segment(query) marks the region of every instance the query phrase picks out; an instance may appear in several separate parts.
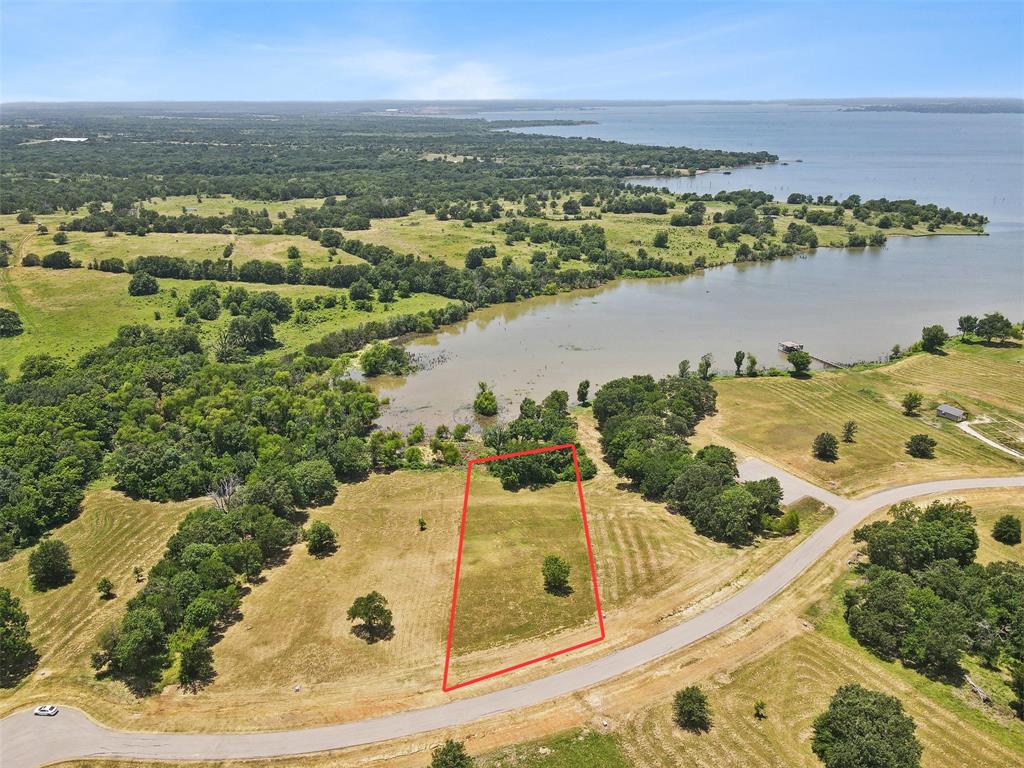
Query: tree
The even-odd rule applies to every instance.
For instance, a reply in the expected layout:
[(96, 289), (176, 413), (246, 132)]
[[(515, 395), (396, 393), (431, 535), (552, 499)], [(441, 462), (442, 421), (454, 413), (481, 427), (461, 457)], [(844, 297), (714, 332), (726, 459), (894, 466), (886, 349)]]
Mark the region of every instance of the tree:
[(901, 401), (901, 405), (904, 415), (911, 416), (916, 416), (919, 409), (923, 402), (922, 394), (912, 391), (905, 394)]
[(34, 589), (42, 591), (69, 583), (73, 580), (74, 572), (71, 562), (69, 547), (63, 542), (56, 539), (47, 539), (42, 542), (30, 553), (28, 561), (28, 573)]
[(0, 337), (10, 337), (18, 335), (23, 332), (23, 326), (21, 318), (15, 311), (3, 308), (0, 308)]
[(816, 436), (812, 443), (812, 455), (816, 458), (823, 461), (834, 461), (838, 459), (838, 442), (834, 434), (827, 432), (823, 432)]
[(850, 420), (844, 423), (842, 434), (842, 440), (846, 443), (853, 443), (855, 434), (858, 428), (856, 421)]
[(967, 335), (974, 333), (979, 322), (977, 317), (972, 315), (963, 315), (958, 320), (957, 330), (961, 333), (961, 339), (965, 339)]
[(587, 405), (589, 397), (590, 384), (589, 380), (584, 380), (579, 383), (577, 390), (577, 400), (580, 405)]
[(445, 743), (432, 751), (432, 760), (429, 768), (472, 768), (475, 760), (467, 753), (463, 742), (447, 739)]
[(103, 600), (110, 600), (115, 596), (113, 583), (108, 577), (102, 577), (97, 584), (97, 590)]
[(1001, 342), (1013, 334), (1013, 325), (1005, 316), (998, 312), (994, 312), (983, 316), (978, 322), (975, 331), (976, 335), (980, 336), (990, 343), (994, 337)]
[(935, 353), (939, 351), (944, 343), (948, 340), (948, 336), (944, 329), (941, 325), (933, 325), (922, 328), (922, 348), (929, 353)]
[(673, 718), (676, 724), (681, 728), (695, 732), (708, 732), (712, 726), (712, 719), (710, 707), (706, 696), (698, 686), (689, 686), (677, 692), (673, 700)]
[(574, 198), (570, 198), (563, 203), (562, 206), (563, 212), (568, 215), (578, 215), (581, 211), (581, 204)]
[(59, 245), (64, 245), (68, 243), (68, 237), (66, 233), (62, 231), (59, 231), (52, 237), (54, 244)]
[(655, 233), (652, 243), (655, 248), (667, 248), (669, 241), (669, 232), (662, 230)]
[(706, 353), (702, 356), (698, 366), (698, 377), (704, 381), (709, 381), (712, 377), (711, 367), (713, 362), (713, 358), (711, 353)]
[(1013, 546), (1021, 543), (1022, 537), (1022, 529), (1021, 518), (1007, 514), (1000, 517), (993, 526), (992, 532), (992, 536), (995, 540), (1005, 544)]
[(570, 565), (561, 557), (554, 555), (547, 555), (544, 559), (542, 565), (542, 573), (545, 590), (553, 594), (565, 595), (569, 590), (568, 581), (571, 569)]
[(299, 250), (297, 246), (292, 245), (287, 248), (286, 253), (286, 257), (290, 260), (294, 260), (299, 259), (301, 255)]
[(734, 353), (735, 374), (738, 378), (741, 374), (741, 368), (747, 353), (741, 350)]
[(394, 632), (394, 628), (392, 624), (392, 611), (387, 608), (388, 602), (385, 597), (375, 590), (364, 596), (356, 598), (346, 615), (349, 621), (361, 620), (362, 624), (352, 630), (358, 635), (364, 637), (369, 644), (381, 639), (390, 639)]
[(1024, 720), (1024, 661), (1016, 661), (1011, 664), (1010, 672), (1011, 676), (1010, 684), (1010, 688), (1016, 699), (1011, 702), (1011, 706), (1017, 714), (1018, 718)]
[(916, 434), (911, 436), (909, 440), (905, 443), (906, 452), (913, 457), (918, 458), (925, 458), (929, 459), (934, 458), (934, 450), (938, 442), (928, 435), (924, 434)]
[(473, 404), (473, 408), (476, 413), (482, 416), (493, 416), (497, 414), (498, 410), (498, 406), (495, 394), (485, 382), (478, 382), (479, 389)]
[(22, 608), (20, 602), (8, 589), (0, 587), (0, 686), (7, 687), (13, 684), (25, 674), (28, 663), (34, 656), (34, 650), (30, 641), (30, 633), (28, 629), (28, 615)]
[(747, 353), (745, 376), (752, 377), (757, 376), (757, 366), (758, 362), (756, 357), (751, 353)]
[(138, 271), (133, 274), (128, 286), (128, 293), (132, 296), (140, 296), (156, 294), (159, 290), (159, 284), (156, 278), (144, 271)]
[(41, 261), (41, 265), (46, 268), (55, 269), (68, 269), (82, 266), (80, 262), (72, 260), (69, 252), (61, 250), (57, 250), (43, 256)]
[(212, 652), (210, 648), (208, 633), (206, 629), (196, 629), (183, 635), (177, 640), (179, 667), (178, 682), (184, 689), (195, 691), (204, 683), (209, 682), (213, 676)]
[(334, 470), (330, 463), (324, 459), (309, 459), (297, 463), (292, 469), (291, 473), (295, 488), (295, 503), (301, 507), (313, 507), (326, 505), (334, 501), (337, 491), (337, 484)]
[(810, 354), (802, 350), (795, 350), (787, 353), (787, 360), (793, 367), (793, 375), (800, 376), (806, 375), (812, 362)]
[(334, 531), (326, 522), (318, 520), (313, 522), (304, 530), (303, 537), (307, 544), (307, 550), (309, 554), (317, 558), (321, 558), (335, 552), (337, 544), (337, 537)]
[(827, 768), (919, 768), (922, 748), (914, 733), (916, 727), (914, 721), (904, 713), (902, 705), (895, 697), (867, 689), (857, 684), (850, 684), (840, 687), (831, 699), (828, 709), (814, 720), (813, 728), (812, 749)]

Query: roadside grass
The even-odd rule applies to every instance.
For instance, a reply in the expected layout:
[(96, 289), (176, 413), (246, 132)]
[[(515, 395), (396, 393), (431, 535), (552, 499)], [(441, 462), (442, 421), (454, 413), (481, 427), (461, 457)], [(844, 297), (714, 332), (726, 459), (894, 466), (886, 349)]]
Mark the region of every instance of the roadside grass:
[[(815, 373), (812, 378), (724, 378), (716, 381), (719, 415), (699, 425), (700, 442), (719, 440), (735, 445), (742, 451), (764, 456), (817, 483), (852, 496), (882, 487), (940, 478), (1021, 473), (1021, 463), (961, 432), (954, 423), (934, 416), (935, 405), (945, 402), (963, 406), (974, 415), (996, 408), (1024, 415), (1024, 389), (1019, 384), (1024, 349), (1019, 345), (996, 349), (953, 343), (943, 356), (920, 354), (886, 366), (848, 371)], [(840, 443), (838, 461), (824, 462), (811, 457), (810, 444), (817, 434), (827, 430), (839, 436), (845, 421), (853, 419), (859, 425), (854, 444)], [(906, 440), (914, 433), (926, 433), (938, 441), (934, 460), (915, 459), (904, 453)], [(912, 389), (925, 395), (920, 417), (903, 416), (899, 399)]]
[[(182, 323), (175, 315), (176, 304), (204, 282), (161, 278), (159, 293), (149, 296), (131, 297), (126, 290), (131, 276), (84, 269), (55, 270), (19, 266), (0, 271), (0, 279), (7, 291), (0, 291), (0, 307), (16, 308), (26, 328), (19, 336), (0, 339), (0, 364), (13, 373), (27, 355), (45, 353), (73, 358), (113, 339), (119, 326), (135, 323), (144, 323), (162, 329)], [(271, 355), (300, 350), (330, 331), (351, 327), (392, 314), (412, 313), (449, 304), (450, 300), (430, 294), (417, 294), (388, 305), (375, 302), (373, 312), (358, 311), (351, 306), (309, 311), (275, 326), (275, 335), (281, 346), (266, 353)], [(240, 285), (250, 291), (273, 291), (293, 299), (335, 294), (342, 297), (346, 292), (328, 287), (284, 284), (275, 286), (249, 283), (217, 283), (222, 291), (233, 285)], [(230, 322), (230, 314), (223, 311), (216, 321), (200, 321), (199, 327), (205, 339), (211, 340), (216, 329)]]
[[(0, 585), (11, 590), (29, 615), (31, 641), (40, 657), (36, 668), (15, 688), (0, 695), (0, 712), (6, 713), (29, 704), (50, 700), (88, 708), (91, 713), (102, 718), (110, 709), (131, 710), (136, 706), (136, 699), (122, 684), (97, 680), (89, 662), (101, 626), (119, 620), (129, 599), (144, 586), (132, 575), (135, 565), (147, 572), (163, 553), (166, 542), (188, 510), (198, 505), (198, 501), (162, 504), (132, 500), (98, 483), (88, 491), (80, 516), (51, 534), (69, 546), (75, 577), (71, 584), (44, 592), (33, 592), (27, 577), (27, 561), (30, 550), (22, 550), (7, 562), (0, 563)], [(99, 598), (97, 581), (106, 576), (114, 583), (116, 596), (112, 601)]]
[(612, 735), (583, 730), (564, 733), (548, 739), (514, 745), (479, 757), (476, 761), (478, 768), (597, 768), (630, 768), (631, 763), (626, 760)]

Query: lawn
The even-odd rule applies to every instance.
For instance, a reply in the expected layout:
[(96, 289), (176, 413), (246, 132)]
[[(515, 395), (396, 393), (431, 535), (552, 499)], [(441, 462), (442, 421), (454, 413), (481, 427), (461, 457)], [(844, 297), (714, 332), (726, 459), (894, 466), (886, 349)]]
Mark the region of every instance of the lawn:
[[(174, 315), (177, 303), (203, 282), (161, 278), (159, 293), (149, 296), (131, 297), (126, 290), (131, 276), (84, 269), (55, 270), (19, 266), (0, 271), (0, 306), (15, 309), (22, 318), (26, 330), (16, 337), (0, 338), (0, 365), (13, 372), (26, 356), (43, 352), (74, 358), (114, 338), (120, 325), (143, 323), (164, 329), (183, 322)], [(267, 354), (297, 351), (331, 331), (354, 326), (391, 314), (413, 313), (450, 304), (449, 299), (429, 294), (417, 294), (388, 305), (376, 303), (372, 312), (357, 311), (351, 306), (309, 311), (275, 326), (275, 335), (281, 345)], [(241, 285), (250, 291), (272, 290), (293, 299), (328, 294), (345, 295), (344, 291), (318, 286), (284, 284), (275, 286), (247, 283), (217, 283), (222, 291), (233, 285)], [(230, 315), (224, 311), (216, 321), (201, 321), (199, 328), (205, 340), (211, 340), (216, 329), (230, 321)]]
[[(996, 411), (1024, 416), (1024, 389), (1019, 385), (1024, 349), (1019, 343), (998, 347), (952, 342), (943, 355), (917, 354), (891, 365), (851, 371), (816, 373), (810, 378), (731, 378), (717, 380), (719, 415), (700, 426), (701, 441), (720, 440), (736, 446), (740, 451), (763, 456), (810, 480), (843, 493), (857, 495), (882, 487), (940, 478), (1020, 474), (1021, 463), (961, 432), (953, 423), (933, 416), (936, 404), (944, 402), (963, 406), (973, 415)], [(840, 443), (838, 462), (823, 462), (810, 456), (811, 441), (820, 432), (829, 431), (839, 435), (846, 420), (855, 420), (858, 426), (854, 444)], [(926, 433), (938, 441), (934, 459), (914, 459), (904, 452), (905, 441), (914, 433)], [(912, 389), (925, 396), (920, 416), (903, 416), (899, 400)]]

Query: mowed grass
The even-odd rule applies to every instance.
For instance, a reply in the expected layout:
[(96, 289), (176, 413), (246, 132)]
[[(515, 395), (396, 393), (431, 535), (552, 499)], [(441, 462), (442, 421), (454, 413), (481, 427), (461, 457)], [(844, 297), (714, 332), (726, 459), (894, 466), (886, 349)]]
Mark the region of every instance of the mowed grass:
[[(916, 355), (888, 366), (864, 370), (816, 373), (810, 378), (735, 378), (716, 381), (720, 415), (700, 426), (701, 440), (723, 439), (745, 452), (761, 455), (815, 482), (848, 494), (859, 494), (881, 487), (941, 478), (1019, 474), (1023, 464), (963, 433), (954, 423), (934, 416), (937, 403), (958, 404), (975, 416), (994, 410), (1024, 415), (1024, 387), (1020, 386), (1024, 348), (1018, 343), (999, 348), (951, 343), (944, 355)], [(846, 420), (856, 420), (858, 428), (854, 444), (840, 443), (838, 461), (825, 463), (812, 457), (810, 450), (813, 438), (824, 430), (839, 435)], [(925, 433), (937, 440), (934, 459), (915, 459), (905, 453), (905, 444), (911, 434)], [(920, 417), (903, 416), (900, 399), (912, 389), (925, 396)]]
[[(456, 658), (462, 654), (531, 638), (538, 638), (583, 624), (589, 625), (589, 638), (597, 636), (597, 615), (578, 493), (574, 483), (563, 482), (539, 490), (505, 491), (483, 465), (477, 465), (472, 474), (453, 636), (453, 683), (467, 677)], [(546, 555), (562, 557), (571, 567), (568, 594), (558, 595), (546, 592), (540, 568)], [(561, 640), (548, 649), (550, 653), (564, 647)], [(504, 666), (528, 660), (509, 658)]]
[[(21, 316), (25, 329), (19, 336), (0, 338), (0, 364), (13, 373), (27, 355), (45, 353), (74, 358), (114, 338), (119, 327), (134, 323), (144, 323), (161, 329), (182, 323), (175, 315), (176, 304), (204, 282), (161, 278), (159, 294), (135, 297), (128, 295), (129, 275), (106, 273), (84, 269), (55, 270), (19, 266), (0, 271), (0, 307), (13, 308)], [(417, 294), (388, 305), (376, 303), (372, 312), (357, 311), (351, 306), (307, 311), (301, 323), (296, 316), (275, 326), (275, 335), (281, 346), (269, 351), (270, 355), (299, 350), (329, 332), (357, 325), (393, 314), (412, 313), (448, 305), (449, 299), (429, 294)], [(222, 291), (233, 285), (240, 285), (250, 291), (273, 291), (293, 299), (332, 294), (343, 297), (345, 291), (319, 286), (240, 283), (216, 283)], [(205, 340), (212, 340), (215, 330), (231, 321), (229, 313), (224, 310), (216, 321), (201, 321), (198, 327)]]
[[(841, 684), (856, 683), (898, 697), (917, 724), (917, 735), (924, 748), (922, 764), (926, 768), (953, 766), (1024, 766), (1024, 723), (1013, 717), (1008, 704), (1010, 697), (1004, 678), (969, 661), (966, 665), (971, 675), (993, 697), (994, 707), (984, 706), (966, 686), (957, 688), (931, 680), (895, 662), (883, 662), (860, 646), (849, 634), (842, 616), (842, 593), (850, 582), (849, 572), (832, 585), (829, 595), (809, 609), (804, 632), (732, 672), (721, 672), (699, 683), (709, 698), (713, 713), (713, 728), (708, 734), (694, 735), (680, 730), (672, 721), (670, 700), (663, 700), (630, 714), (614, 735), (630, 764), (656, 767), (686, 765), (720, 768), (821, 766), (811, 750), (812, 722)], [(970, 503), (978, 520), (979, 550), (977, 561), (1010, 560), (1024, 563), (1024, 546), (1007, 547), (990, 540), (991, 523), (1001, 514), (1024, 512), (1017, 489), (984, 489), (954, 495)], [(766, 702), (767, 719), (755, 719), (752, 706), (758, 699)], [(923, 505), (936, 496), (915, 500)]]
[(548, 739), (511, 746), (477, 758), (476, 765), (481, 768), (630, 768), (630, 764), (623, 755), (614, 737), (610, 735), (591, 731), (571, 731)]
[[(34, 703), (50, 700), (86, 707), (98, 717), (115, 707), (121, 711), (135, 707), (136, 699), (119, 683), (97, 680), (88, 660), (96, 647), (96, 638), (103, 625), (120, 620), (127, 602), (142, 586), (131, 573), (136, 565), (147, 572), (163, 553), (167, 541), (189, 508), (196, 506), (197, 502), (159, 504), (132, 500), (112, 490), (96, 489), (88, 491), (80, 517), (55, 531), (52, 536), (68, 544), (76, 577), (71, 584), (44, 592), (33, 591), (27, 576), (28, 549), (19, 552), (9, 561), (0, 563), (0, 585), (12, 591), (29, 615), (31, 641), (40, 657), (36, 669), (14, 690), (0, 694), (0, 714)], [(116, 599), (101, 600), (95, 586), (101, 577), (109, 577), (115, 586)]]

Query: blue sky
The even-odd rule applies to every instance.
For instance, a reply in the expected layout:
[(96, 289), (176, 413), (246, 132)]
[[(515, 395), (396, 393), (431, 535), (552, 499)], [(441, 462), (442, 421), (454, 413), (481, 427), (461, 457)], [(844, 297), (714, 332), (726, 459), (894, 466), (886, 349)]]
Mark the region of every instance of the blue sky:
[(749, 99), (873, 96), (1024, 96), (1024, 3), (1016, 2), (701, 2), (388, 2), (358, 3), (287, 0), (239, 3), (216, 0), (171, 2), (132, 0), (91, 3), (58, 0), (0, 1), (0, 100), (279, 100), (536, 98), (541, 99)]

